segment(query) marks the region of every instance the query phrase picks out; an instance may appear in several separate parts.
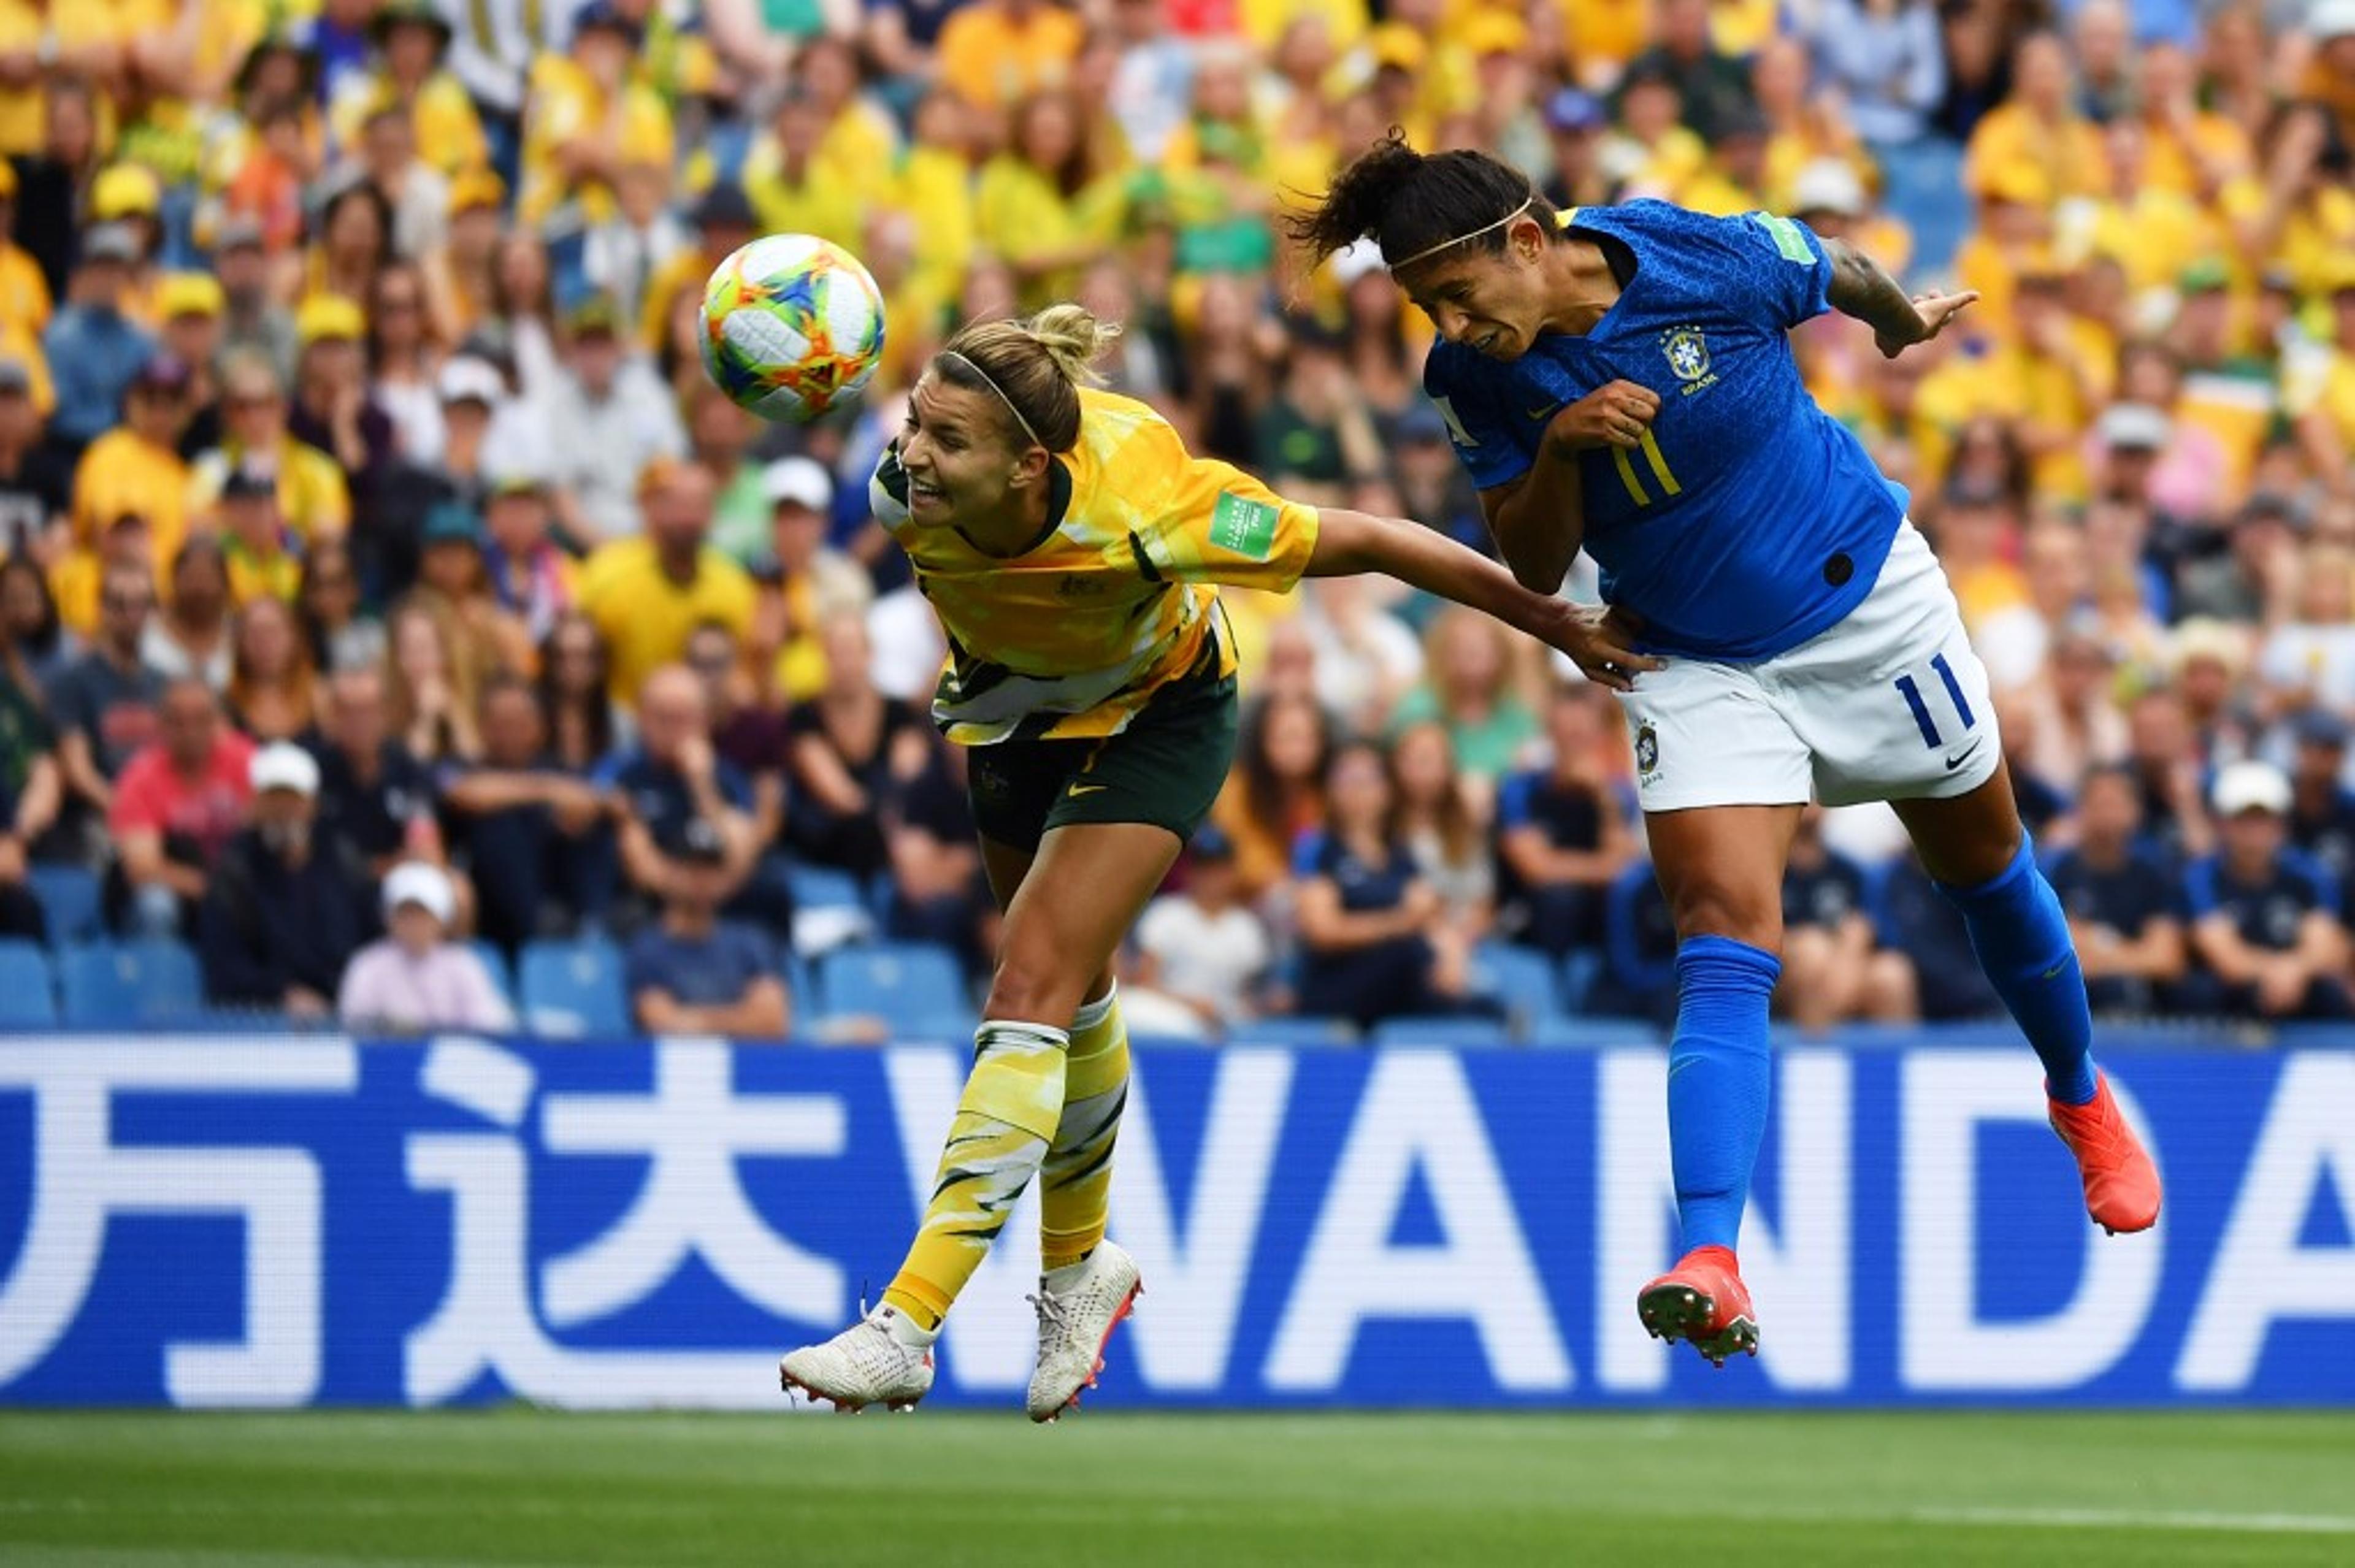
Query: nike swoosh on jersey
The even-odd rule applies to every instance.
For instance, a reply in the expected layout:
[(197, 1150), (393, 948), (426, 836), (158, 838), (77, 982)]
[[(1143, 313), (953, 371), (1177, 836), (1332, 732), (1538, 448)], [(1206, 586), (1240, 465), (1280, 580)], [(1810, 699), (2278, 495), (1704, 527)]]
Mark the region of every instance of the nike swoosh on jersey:
[(1977, 751), (1984, 738), (1975, 741), (1959, 753), (1946, 757), (1945, 761), (1945, 771), (1951, 772), (1955, 770)]
[(1541, 421), (1549, 419), (1565, 405), (1561, 401), (1524, 411), (1532, 421)]
[(1067, 796), (1075, 798), (1086, 795), (1103, 792), (1112, 786), (1098, 784), (1084, 784), (1075, 783), (1067, 787)]

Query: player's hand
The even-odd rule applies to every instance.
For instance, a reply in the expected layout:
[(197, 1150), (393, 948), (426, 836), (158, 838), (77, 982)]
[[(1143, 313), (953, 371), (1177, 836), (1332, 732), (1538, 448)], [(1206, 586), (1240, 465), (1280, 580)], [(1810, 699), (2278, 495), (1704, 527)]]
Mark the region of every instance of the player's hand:
[(1661, 659), (1636, 652), (1636, 635), (1642, 624), (1640, 618), (1619, 607), (1579, 604), (1558, 599), (1548, 602), (1551, 607), (1549, 624), (1532, 629), (1540, 639), (1570, 656), (1590, 681), (1614, 691), (1632, 691), (1636, 673), (1664, 668)]
[(1572, 452), (1609, 447), (1635, 449), (1658, 412), (1661, 398), (1649, 388), (1624, 379), (1610, 382), (1555, 412), (1548, 425), (1548, 440), (1561, 451)]
[(1876, 346), (1885, 357), (1893, 359), (1907, 347), (1934, 339), (1953, 319), (1980, 297), (1977, 290), (1966, 290), (1949, 293), (1929, 293), (1914, 296), (1913, 302), (1919, 317), (1920, 325), (1917, 335), (1900, 340), (1884, 332), (1876, 331)]

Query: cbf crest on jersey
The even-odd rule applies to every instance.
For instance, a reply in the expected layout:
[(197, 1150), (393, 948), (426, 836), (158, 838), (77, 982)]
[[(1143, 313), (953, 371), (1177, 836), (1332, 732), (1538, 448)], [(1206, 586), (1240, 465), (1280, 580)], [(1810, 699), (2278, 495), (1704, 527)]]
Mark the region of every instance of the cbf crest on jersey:
[(1710, 379), (1710, 360), (1705, 336), (1699, 325), (1686, 325), (1670, 329), (1660, 336), (1663, 350), (1671, 371), (1679, 380), (1688, 383), (1701, 383)]
[(1659, 747), (1656, 730), (1652, 722), (1645, 721), (1638, 727), (1634, 746), (1635, 759), (1639, 773), (1647, 780), (1657, 773), (1659, 762)]

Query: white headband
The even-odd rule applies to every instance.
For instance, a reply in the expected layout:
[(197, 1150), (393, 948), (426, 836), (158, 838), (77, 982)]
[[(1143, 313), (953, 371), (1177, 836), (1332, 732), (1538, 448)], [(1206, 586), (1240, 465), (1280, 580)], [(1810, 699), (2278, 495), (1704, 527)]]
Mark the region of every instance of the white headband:
[(1497, 229), (1509, 224), (1529, 210), (1534, 200), (1533, 195), (1505, 216), (1465, 233), (1427, 247), (1402, 260), (1390, 264), (1390, 270), (1394, 273), (1401, 268), (1412, 265), (1438, 252), (1479, 237)]
[(995, 393), (1009, 411), (1033, 443), (1044, 447), (1045, 443), (1003, 389), (976, 363), (962, 352), (943, 349), (940, 357), (953, 358), (964, 364)]

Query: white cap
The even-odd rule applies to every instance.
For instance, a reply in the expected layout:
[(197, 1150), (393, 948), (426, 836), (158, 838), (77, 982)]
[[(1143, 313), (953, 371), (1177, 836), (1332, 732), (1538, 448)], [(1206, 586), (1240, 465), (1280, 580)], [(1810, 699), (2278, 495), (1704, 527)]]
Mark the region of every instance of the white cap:
[(831, 510), (835, 486), (824, 465), (807, 456), (789, 456), (771, 462), (762, 473), (763, 496), (773, 507), (790, 500), (824, 516)]
[(2326, 42), (2337, 37), (2355, 35), (2355, 0), (2314, 0), (2307, 11), (2307, 29), (2315, 42)]
[(2232, 817), (2251, 810), (2260, 810), (2277, 816), (2286, 816), (2293, 800), (2291, 783), (2280, 769), (2264, 761), (2245, 760), (2228, 765), (2218, 773), (2211, 789), (2212, 808), (2222, 816)]
[(1849, 163), (1837, 158), (1818, 158), (1804, 165), (1796, 176), (1791, 189), (1790, 210), (1796, 213), (1822, 210), (1850, 218), (1863, 212), (1866, 196), (1861, 181)]
[(256, 795), (275, 789), (290, 790), (307, 798), (316, 797), (320, 784), (320, 772), (317, 763), (306, 750), (291, 742), (278, 741), (257, 750), (250, 763), (249, 779)]
[(419, 904), (445, 926), (453, 923), (455, 912), (454, 894), (449, 877), (440, 867), (424, 861), (408, 861), (396, 866), (386, 877), (382, 889), (383, 908), (389, 916), (405, 904)]
[(442, 365), (436, 379), (440, 402), (448, 403), (472, 400), (495, 408), (505, 400), (506, 387), (497, 370), (486, 360), (469, 355), (453, 357)]
[(2148, 404), (2124, 402), (2108, 407), (2097, 420), (2096, 432), (2099, 440), (2110, 449), (2140, 449), (2157, 451), (2166, 446), (2171, 435), (2171, 422), (2164, 411)]
[(1380, 247), (1371, 238), (1362, 238), (1333, 253), (1330, 261), (1336, 279), (1345, 288), (1351, 286), (1361, 278), (1384, 270), (1387, 262)]

